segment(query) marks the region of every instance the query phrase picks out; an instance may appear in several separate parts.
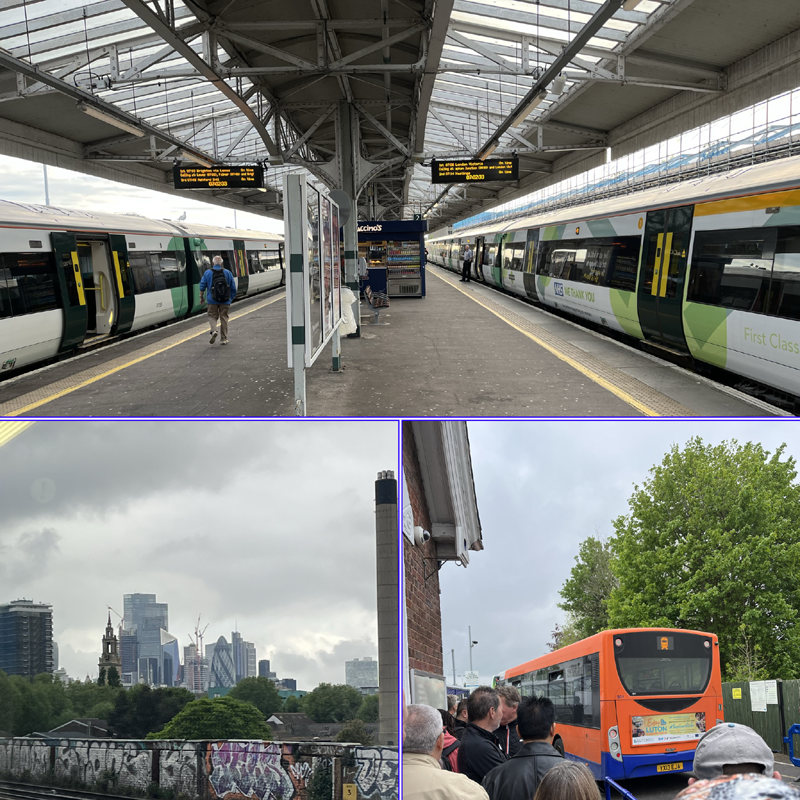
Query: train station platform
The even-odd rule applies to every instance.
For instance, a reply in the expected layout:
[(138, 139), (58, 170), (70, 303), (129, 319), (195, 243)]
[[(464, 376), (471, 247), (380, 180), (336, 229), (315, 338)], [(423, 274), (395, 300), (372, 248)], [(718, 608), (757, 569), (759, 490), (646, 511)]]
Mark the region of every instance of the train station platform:
[[(374, 325), (372, 311), (362, 305), (362, 336), (342, 341), (343, 372), (333, 373), (329, 346), (307, 374), (307, 407), (309, 416), (365, 417), (454, 416), (464, 417), (511, 416), (783, 416), (788, 414), (760, 401), (476, 283), (462, 284), (454, 274), (429, 266), (427, 298), (394, 298)], [(231, 310), (230, 345), (209, 344), (206, 317), (193, 318), (0, 382), (0, 415), (50, 417), (264, 417), (293, 415), (293, 373), (286, 365), (285, 292), (281, 289), (236, 303)]]

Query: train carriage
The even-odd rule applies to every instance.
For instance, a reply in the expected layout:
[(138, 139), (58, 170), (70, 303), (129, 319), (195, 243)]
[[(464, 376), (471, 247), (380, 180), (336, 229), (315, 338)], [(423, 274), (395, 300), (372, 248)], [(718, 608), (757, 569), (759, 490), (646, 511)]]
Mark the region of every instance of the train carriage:
[[(800, 396), (800, 156), (560, 210), (496, 224), (470, 232), (478, 258), (474, 270), (487, 284), (641, 340), (651, 345), (753, 379), (796, 397)], [(430, 239), (431, 261), (458, 271), (461, 267), (459, 241), (465, 241), (468, 234)]]
[(0, 375), (83, 347), (203, 311), (199, 296), (199, 281), (214, 255), (220, 255), (237, 280), (237, 298), (275, 287), (283, 282), (282, 236), (150, 219), (134, 214), (105, 214), (0, 201)]

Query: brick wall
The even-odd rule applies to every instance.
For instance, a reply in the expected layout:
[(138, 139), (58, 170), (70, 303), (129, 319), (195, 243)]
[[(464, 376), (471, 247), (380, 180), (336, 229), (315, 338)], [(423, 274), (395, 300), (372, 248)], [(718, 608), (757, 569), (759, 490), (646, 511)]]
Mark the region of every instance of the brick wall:
[[(409, 667), (441, 675), (443, 670), (440, 594), (435, 544), (432, 540), (421, 546), (414, 546), (403, 536)], [(404, 421), (402, 450), (404, 476), (416, 524), (428, 530), (432, 527), (422, 484), (413, 432), (410, 423)]]

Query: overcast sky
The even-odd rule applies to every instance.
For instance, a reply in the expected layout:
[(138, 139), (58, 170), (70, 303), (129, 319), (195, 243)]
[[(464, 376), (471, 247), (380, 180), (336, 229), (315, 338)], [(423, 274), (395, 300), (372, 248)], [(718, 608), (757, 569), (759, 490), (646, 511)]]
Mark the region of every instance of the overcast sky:
[[(183, 198), (174, 195), (136, 187), (56, 167), (47, 167), (50, 205), (85, 211), (102, 211), (110, 213), (137, 213), (149, 218), (177, 220), (185, 211), (186, 221), (226, 227), (234, 227), (234, 210), (198, 201), (189, 197)], [(41, 164), (0, 155), (0, 200), (45, 205), (43, 169)], [(238, 228), (283, 234), (283, 221), (241, 211), (236, 211)]]
[(574, 565), (580, 542), (589, 536), (610, 537), (614, 518), (628, 513), (628, 500), (636, 484), (641, 485), (674, 443), (681, 445), (697, 434), (710, 444), (732, 439), (759, 442), (772, 453), (784, 441), (789, 455), (800, 461), (800, 426), (783, 420), (761, 421), (668, 421), (664, 420), (586, 421), (468, 422), (474, 476), (485, 550), (471, 553), (467, 569), (446, 562), (440, 573), (445, 674), (452, 683), (452, 658), (450, 652), (454, 648), (458, 685), (463, 685), (462, 673), (469, 668), (468, 625), (477, 644), (472, 651), (474, 669), (480, 673), (482, 683), (490, 682), (493, 675), (546, 653), (554, 625), (565, 620), (558, 593)]
[(312, 689), (320, 682), (345, 683), (345, 660), (377, 655), (374, 483), (380, 470), (397, 470), (397, 425), (393, 422), (290, 421), (160, 422), (37, 422), (0, 448), (0, 603), (22, 598), (53, 604), (54, 638), (60, 647), (60, 663), (71, 677), (96, 676), (109, 605), (122, 614), (124, 593), (154, 593), (169, 606), (169, 629), (183, 650), (201, 613), (206, 645), (238, 628), (245, 640), (255, 642), (258, 659), (269, 658), (278, 677), (295, 677), (300, 689)]

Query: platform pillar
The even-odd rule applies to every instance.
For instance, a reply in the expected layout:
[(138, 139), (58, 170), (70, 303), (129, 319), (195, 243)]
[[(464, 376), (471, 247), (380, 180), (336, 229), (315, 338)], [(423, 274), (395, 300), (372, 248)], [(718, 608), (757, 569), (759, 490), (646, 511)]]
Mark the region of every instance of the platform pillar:
[(360, 337), (360, 314), (359, 285), (357, 273), (358, 236), (357, 231), (358, 223), (356, 173), (355, 161), (358, 141), (358, 126), (355, 118), (356, 110), (349, 102), (341, 101), (338, 107), (338, 119), (337, 156), (341, 189), (350, 197), (352, 206), (349, 218), (343, 227), (344, 243), (345, 285), (352, 290), (356, 298), (352, 308), (357, 325), (356, 333), (348, 335), (353, 338)]

